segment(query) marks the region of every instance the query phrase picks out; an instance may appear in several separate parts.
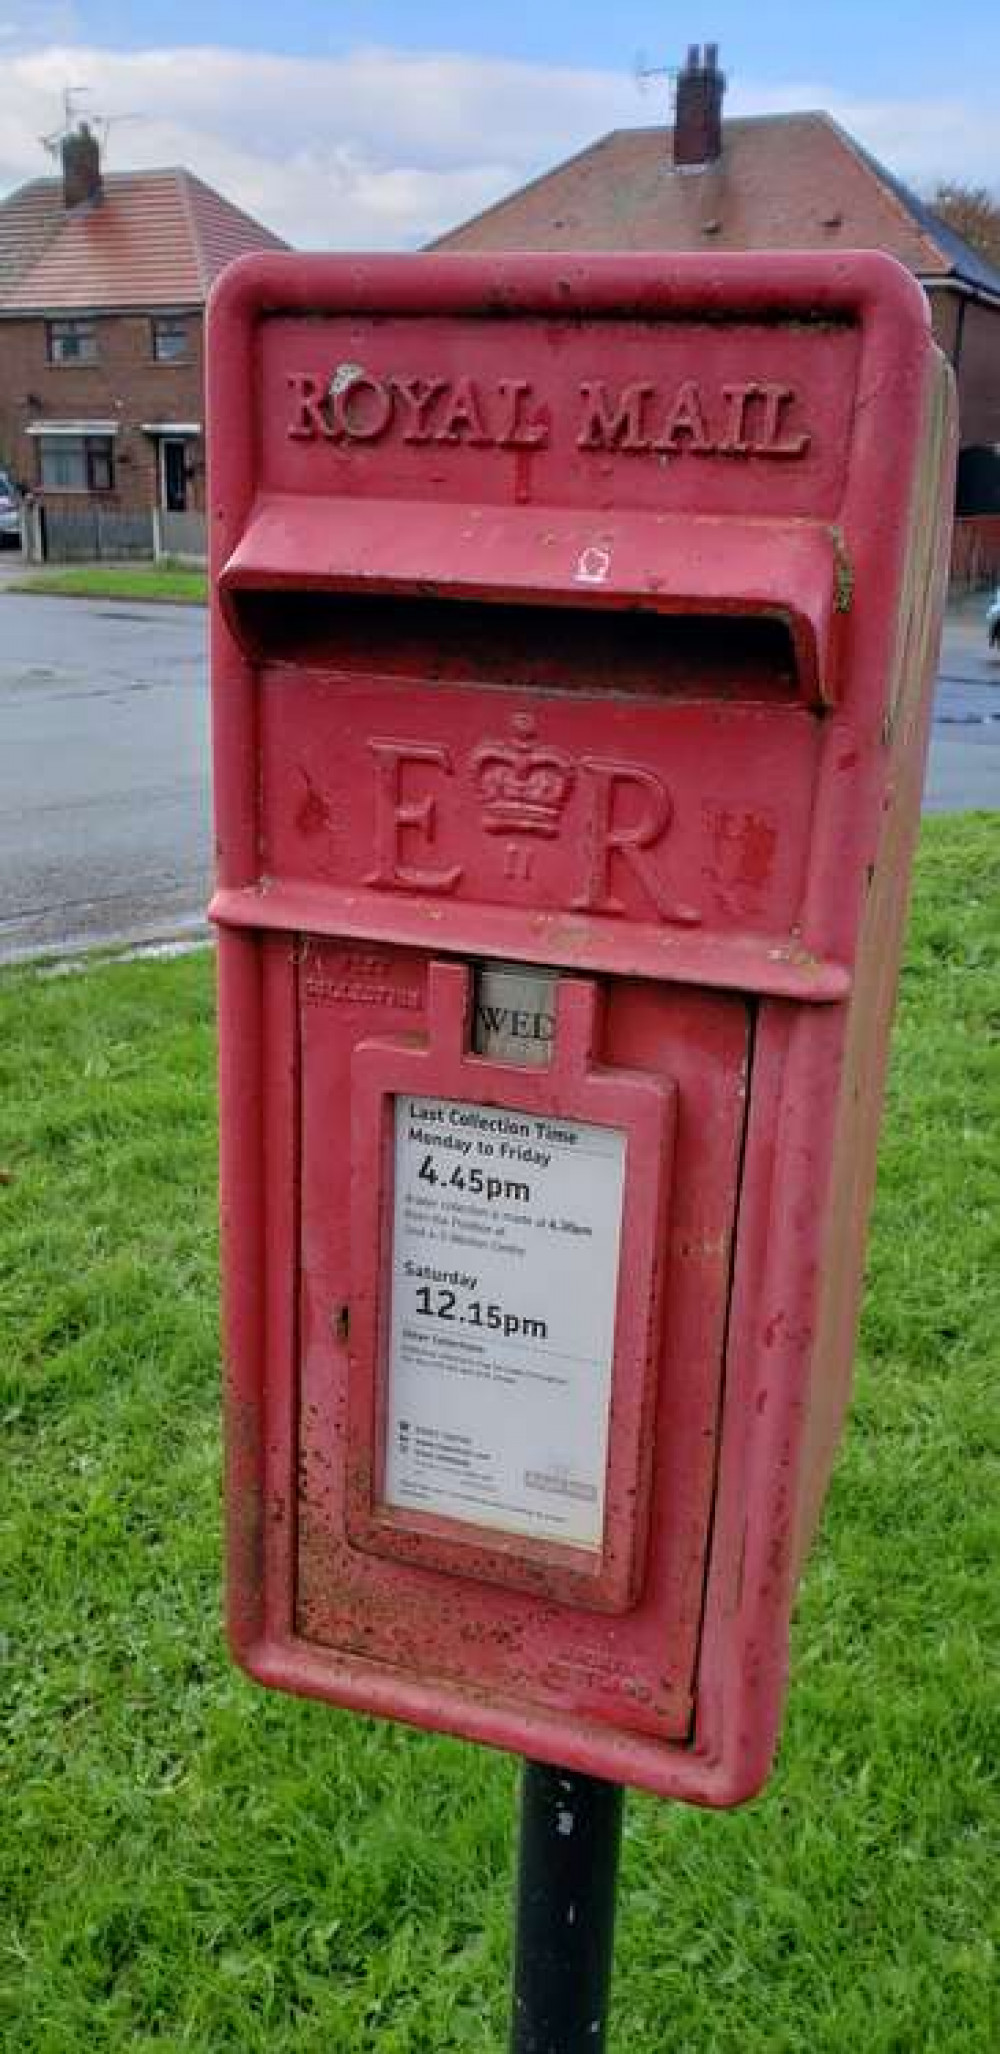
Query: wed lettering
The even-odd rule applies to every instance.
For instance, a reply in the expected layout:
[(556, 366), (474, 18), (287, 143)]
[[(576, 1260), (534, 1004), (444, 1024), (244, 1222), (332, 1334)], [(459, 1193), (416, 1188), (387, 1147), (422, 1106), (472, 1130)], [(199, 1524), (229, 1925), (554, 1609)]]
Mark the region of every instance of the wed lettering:
[(547, 1011), (516, 1008), (483, 1001), (476, 1006), (476, 1018), (481, 1029), (489, 1036), (549, 1043), (554, 1039), (554, 1015)]

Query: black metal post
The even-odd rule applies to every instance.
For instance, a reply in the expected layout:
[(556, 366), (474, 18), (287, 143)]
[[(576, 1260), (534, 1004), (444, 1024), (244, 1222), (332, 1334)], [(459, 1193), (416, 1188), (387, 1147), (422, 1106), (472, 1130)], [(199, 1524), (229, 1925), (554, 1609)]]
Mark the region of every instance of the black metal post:
[(613, 1952), (617, 1875), (623, 1807), (623, 1788), (592, 1777), (525, 1761), (521, 1790), (511, 2054), (604, 2054)]

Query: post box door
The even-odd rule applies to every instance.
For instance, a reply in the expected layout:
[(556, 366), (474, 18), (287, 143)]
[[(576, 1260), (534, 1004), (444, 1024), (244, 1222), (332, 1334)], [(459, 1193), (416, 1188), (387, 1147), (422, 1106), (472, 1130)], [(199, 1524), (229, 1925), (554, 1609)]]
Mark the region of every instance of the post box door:
[[(473, 982), (475, 964), (445, 964), (425, 951), (304, 938), (294, 948), (294, 1046), (301, 1178), (296, 1633), (327, 1651), (393, 1665), (393, 1672), (676, 1739), (690, 1726), (712, 1507), (732, 1253), (751, 1042), (749, 1007), (739, 997), (633, 979), (574, 979), (583, 1009), (598, 1008), (589, 1098), (567, 1085), (557, 1118), (537, 1115), (545, 1068), (480, 1060), (432, 1073), (446, 1088), (412, 1093), (413, 1067), (436, 1041), (430, 990), (442, 970)], [(432, 1361), (434, 1392), (426, 1418), (401, 1416), (386, 1385), (401, 1275), (399, 1177), (434, 1209), (426, 1263), (406, 1284), (418, 1365)], [(596, 1323), (610, 1311), (615, 1358), (604, 1386), (572, 1361), (575, 1298), (587, 1296)], [(509, 1132), (499, 1194), (468, 1188), (468, 1133)], [(367, 1096), (398, 1108), (394, 1133), (377, 1140), (375, 1113), (344, 1117), (366, 1068), (375, 1074)], [(379, 1320), (365, 1322), (358, 1279), (367, 1273), (359, 1238), (377, 1235)], [(421, 1480), (410, 1510), (390, 1481), (395, 1457)], [(527, 1491), (509, 1513), (495, 1509), (499, 1477), (509, 1492), (512, 1462)], [(639, 1303), (653, 1307), (654, 1331), (629, 1342)], [(644, 1129), (657, 1167), (636, 1185)], [(450, 1184), (444, 1200), (420, 1183), (421, 1170)], [(451, 1145), (434, 1153), (435, 1117)], [(566, 1162), (582, 1137), (588, 1159)], [(570, 1460), (551, 1454), (564, 1434)], [(492, 1269), (482, 1239), (493, 1235)]]

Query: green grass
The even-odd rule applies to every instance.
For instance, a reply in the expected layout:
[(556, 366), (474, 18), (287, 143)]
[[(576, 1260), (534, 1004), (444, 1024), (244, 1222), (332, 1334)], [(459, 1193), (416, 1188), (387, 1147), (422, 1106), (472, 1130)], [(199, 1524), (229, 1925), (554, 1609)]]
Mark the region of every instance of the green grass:
[(10, 583), (6, 589), (12, 592), (75, 598), (101, 598), (168, 603), (205, 603), (207, 596), (207, 580), (205, 571), (172, 563), (166, 560), (158, 564), (139, 564), (132, 566), (82, 565), (56, 569), (42, 569)]
[[(121, 964), (56, 981), (21, 972), (0, 982), (0, 1361), (7, 1450), (2, 1505), (6, 1816), (0, 1820), (0, 2044), (27, 2054), (144, 2049), (224, 2054), (435, 2054), (505, 2045), (513, 1764), (490, 1753), (261, 1693), (230, 1668), (219, 1640), (217, 1378), (211, 963), (207, 954), (170, 962)], [(612, 2046), (626, 2054), (994, 2054), (999, 2045), (1000, 1673), (997, 1320), (1000, 1261), (1000, 817), (928, 824), (898, 1022), (854, 1416), (798, 1611), (786, 1738), (770, 1789), (744, 1812), (716, 1817), (634, 1796), (628, 1799)]]

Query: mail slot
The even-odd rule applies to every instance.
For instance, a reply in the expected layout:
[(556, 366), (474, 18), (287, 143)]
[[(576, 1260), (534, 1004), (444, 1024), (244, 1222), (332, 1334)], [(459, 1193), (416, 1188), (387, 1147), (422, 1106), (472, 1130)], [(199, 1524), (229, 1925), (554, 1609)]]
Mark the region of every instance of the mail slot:
[(848, 1393), (877, 1127), (943, 602), (955, 441), (951, 385), (916, 285), (888, 259), (247, 258), (216, 287), (209, 322), (214, 742), (217, 829), (230, 1634), (237, 1660), (264, 1682), (705, 1804), (739, 1803), (765, 1780), (781, 1724), (791, 1603), (820, 1506)]

